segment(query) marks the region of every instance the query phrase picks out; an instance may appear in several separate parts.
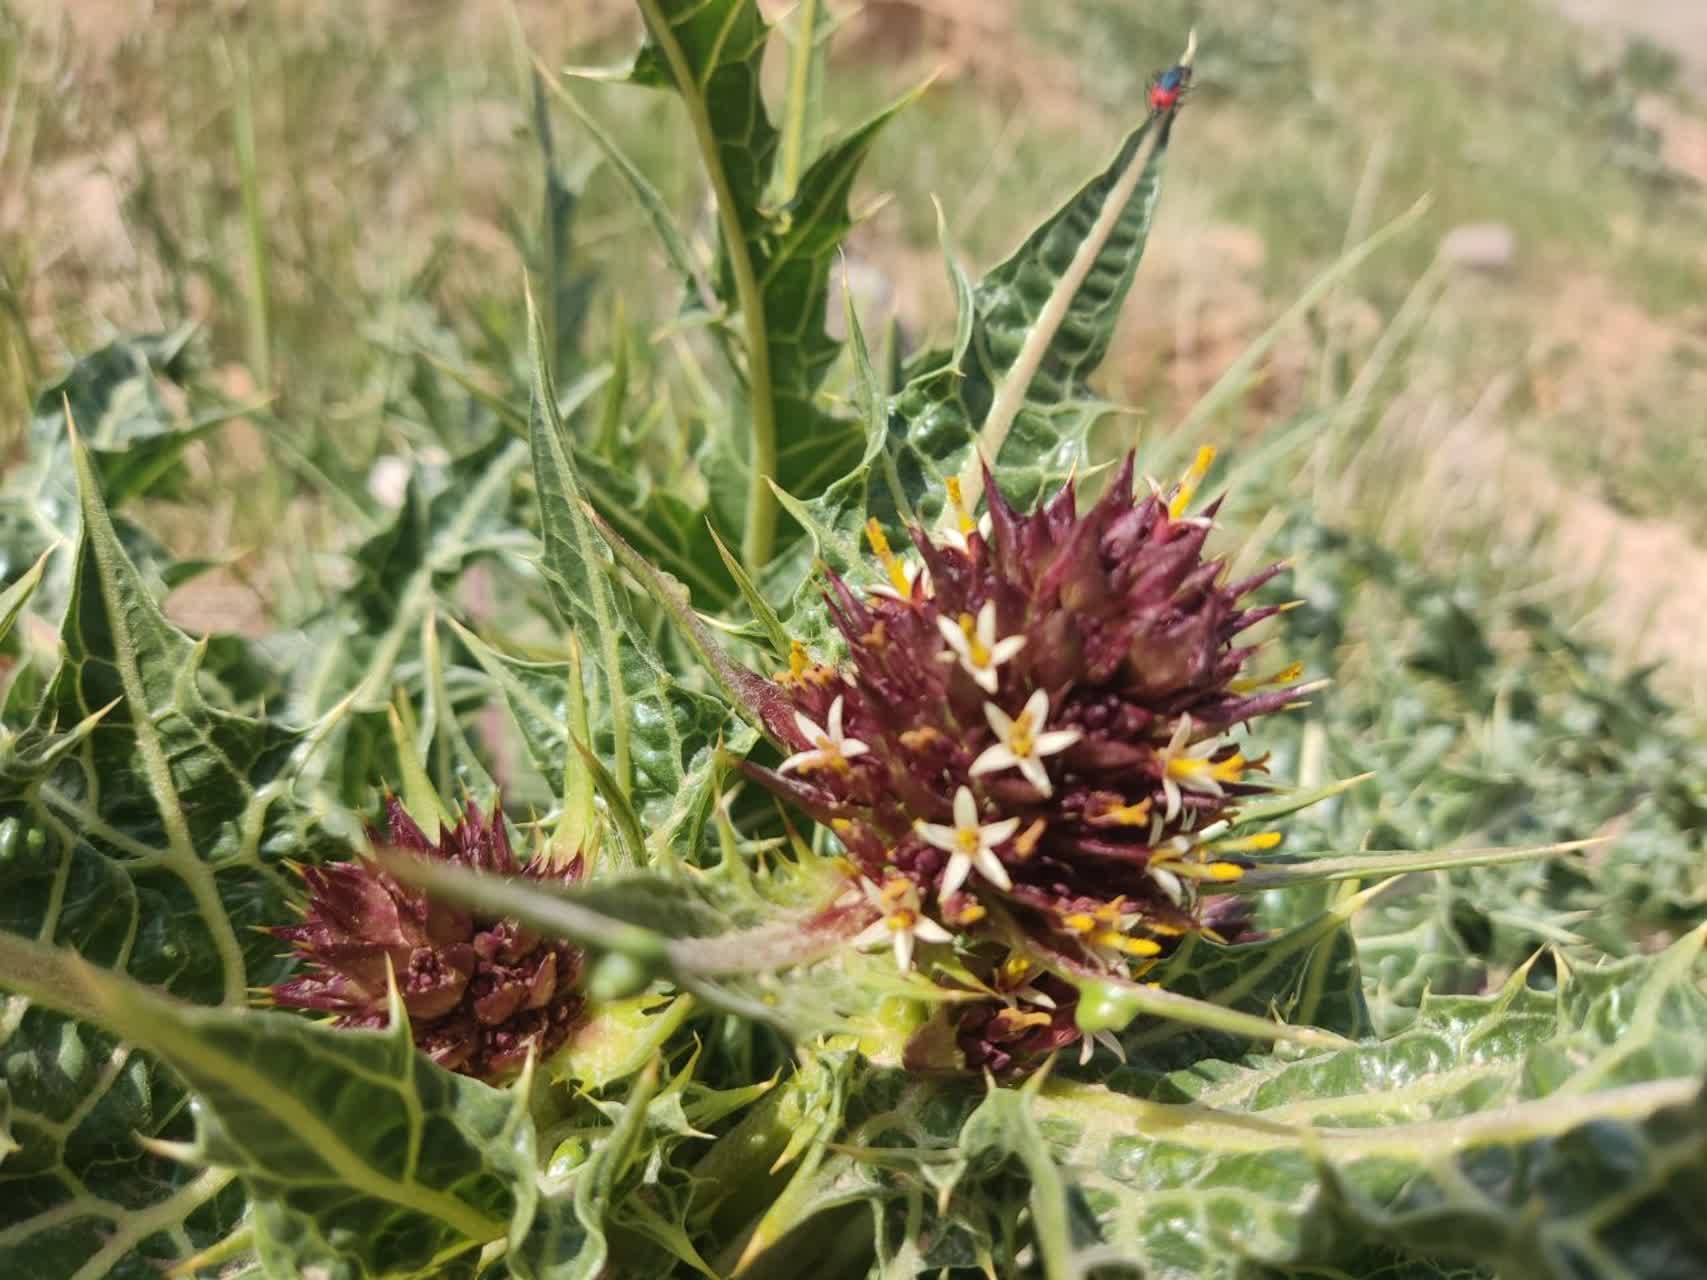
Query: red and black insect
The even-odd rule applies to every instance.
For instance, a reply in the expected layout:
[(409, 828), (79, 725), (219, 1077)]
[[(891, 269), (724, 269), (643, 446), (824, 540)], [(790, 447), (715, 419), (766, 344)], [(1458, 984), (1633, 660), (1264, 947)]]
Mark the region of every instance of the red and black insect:
[(1149, 102), (1152, 110), (1157, 113), (1169, 112), (1176, 108), (1191, 86), (1192, 76), (1191, 67), (1184, 65), (1176, 65), (1154, 74), (1150, 83)]

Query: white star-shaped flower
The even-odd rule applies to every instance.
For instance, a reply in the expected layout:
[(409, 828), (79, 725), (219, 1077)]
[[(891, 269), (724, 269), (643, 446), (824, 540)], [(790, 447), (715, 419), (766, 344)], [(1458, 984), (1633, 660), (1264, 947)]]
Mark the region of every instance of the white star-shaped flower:
[(1166, 820), (1171, 821), (1178, 816), (1182, 805), (1182, 789), (1215, 796), (1223, 795), (1223, 783), (1237, 783), (1242, 778), (1246, 761), (1241, 753), (1236, 752), (1225, 760), (1214, 761), (1209, 758), (1223, 745), (1213, 738), (1192, 746), (1187, 745), (1193, 728), (1191, 717), (1183, 716), (1170, 741), (1160, 754), (1163, 767), (1162, 785), (1166, 804)]
[(827, 727), (822, 727), (800, 712), (795, 712), (795, 723), (800, 734), (811, 744), (810, 748), (790, 756), (779, 766), (778, 773), (803, 772), (825, 767), (846, 771), (850, 759), (868, 753), (869, 747), (863, 741), (845, 736), (843, 723), (844, 701), (839, 694), (830, 706)]
[(867, 901), (885, 914), (852, 940), (852, 945), (859, 950), (891, 942), (898, 967), (903, 973), (911, 969), (915, 942), (952, 943), (952, 935), (941, 925), (923, 915), (916, 888), (910, 880), (898, 876), (888, 879), (881, 889), (867, 879), (860, 882)]
[(1012, 881), (994, 849), (1013, 836), (1021, 824), (1019, 818), (1010, 818), (983, 825), (979, 824), (976, 800), (970, 788), (963, 786), (957, 790), (953, 806), (954, 826), (917, 822), (914, 829), (927, 843), (951, 854), (938, 889), (939, 901), (950, 896), (964, 884), (973, 868), (991, 883), (1004, 890), (1012, 889)]
[(996, 608), (993, 600), (983, 604), (975, 620), (968, 614), (962, 614), (958, 620), (938, 615), (937, 627), (949, 649), (938, 657), (947, 662), (958, 661), (961, 666), (986, 693), (995, 693), (999, 684), (998, 668), (1017, 654), (1026, 645), (1024, 636), (1014, 636), (998, 639), (996, 635)]
[(1041, 757), (1062, 753), (1082, 737), (1079, 729), (1044, 730), (1050, 706), (1046, 690), (1039, 689), (1033, 692), (1017, 717), (1010, 717), (994, 703), (985, 703), (985, 716), (999, 741), (981, 753), (971, 766), (970, 773), (975, 777), (1016, 767), (1042, 795), (1049, 796), (1053, 789)]

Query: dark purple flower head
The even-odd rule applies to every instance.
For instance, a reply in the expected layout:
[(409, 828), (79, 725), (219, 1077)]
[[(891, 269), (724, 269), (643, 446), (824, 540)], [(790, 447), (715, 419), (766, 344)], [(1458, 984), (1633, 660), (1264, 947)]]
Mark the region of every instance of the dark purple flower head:
[[(276, 1006), (336, 1013), (335, 1026), (376, 1028), (387, 1025), (388, 960), (418, 1047), (445, 1068), (489, 1080), (519, 1070), (530, 1050), (544, 1058), (563, 1045), (586, 1003), (578, 987), (583, 957), (574, 945), (542, 938), (512, 921), (489, 920), (434, 900), (400, 883), (369, 860), (354, 860), (305, 868), (303, 873), (310, 895), (302, 923), (271, 931), (291, 944), (305, 971), (270, 990)], [(470, 801), (463, 820), (432, 843), (394, 796), (386, 800), (387, 831), (371, 833), (376, 842), (489, 873), (573, 882), (580, 876), (579, 860), (559, 872), (517, 863), (501, 815), (486, 816)]]
[[(950, 484), (951, 528), (934, 536), (912, 528), (917, 566), (896, 557), (874, 521), (867, 533), (889, 581), (864, 594), (832, 574), (827, 603), (848, 650), (844, 668), (813, 661), (797, 646), (790, 669), (775, 678), (787, 709), (769, 712), (767, 729), (792, 751), (775, 771), (749, 766), (751, 775), (831, 828), (845, 847), (876, 917), (860, 944), (891, 943), (906, 968), (917, 945), (958, 943), (963, 957), (985, 956), (993, 974), (1018, 954), (1049, 969), (1137, 977), (1183, 933), (1203, 928), (1197, 886), (1242, 875), (1241, 849), (1269, 847), (1271, 839), (1217, 842), (1222, 823), (1262, 769), (1224, 736), (1235, 726), (1293, 702), (1295, 669), (1254, 681), (1244, 671), (1256, 648), (1240, 636), (1278, 609), (1245, 602), (1279, 567), (1230, 583), (1222, 560), (1203, 555), (1214, 512), (1186, 514), (1213, 453), (1205, 449), (1179, 486), (1135, 499), (1130, 455), (1096, 504), (1080, 515), (1071, 482), (1032, 515), (1016, 512), (985, 475), (990, 513), (977, 525)], [(1013, 994), (961, 1016), (962, 1048), (969, 1063), (1023, 1058), (1076, 1038), (1064, 993), (1032, 983), (1046, 1004)]]

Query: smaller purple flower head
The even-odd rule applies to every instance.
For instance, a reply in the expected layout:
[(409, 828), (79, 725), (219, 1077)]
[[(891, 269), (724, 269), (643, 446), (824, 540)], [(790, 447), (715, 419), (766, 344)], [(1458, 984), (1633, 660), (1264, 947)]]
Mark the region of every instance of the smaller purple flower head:
[[(290, 943), (303, 971), (269, 990), (275, 1006), (334, 1014), (336, 1026), (374, 1028), (387, 1026), (388, 973), (394, 975), (417, 1047), (444, 1068), (483, 1079), (502, 1079), (520, 1069), (530, 1052), (543, 1059), (561, 1047), (581, 1016), (586, 1001), (578, 986), (584, 959), (576, 946), (542, 938), (512, 921), (485, 919), (406, 887), (369, 860), (359, 859), (304, 868), (309, 897), (301, 923), (270, 931)], [(484, 872), (573, 883), (582, 872), (578, 858), (564, 871), (517, 863), (500, 813), (487, 816), (471, 801), (461, 821), (432, 842), (393, 796), (386, 800), (387, 830), (370, 832), (375, 842)]]

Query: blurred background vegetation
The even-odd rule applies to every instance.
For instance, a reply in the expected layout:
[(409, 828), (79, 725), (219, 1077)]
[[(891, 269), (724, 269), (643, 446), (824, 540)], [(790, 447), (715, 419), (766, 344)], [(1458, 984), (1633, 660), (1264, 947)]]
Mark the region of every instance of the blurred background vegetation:
[[(1139, 409), (1138, 432), (1163, 433), (1341, 249), (1428, 193), (1427, 215), (1276, 341), (1253, 393), (1213, 433), (1228, 444), (1313, 411), (1357, 432), (1357, 448), (1304, 469), (1318, 508), (1448, 572), (1508, 570), (1550, 601), (1568, 600), (1623, 660), (1666, 660), (1668, 688), (1698, 705), (1707, 679), (1707, 423), (1706, 117), (1698, 110), (1707, 43), (1689, 3), (1614, 6), (1566, 0), (1574, 15), (1649, 22), (1652, 34), (1578, 28), (1547, 0), (1395, 2), (898, 0), (833, 4), (831, 120), (849, 122), (933, 71), (937, 86), (887, 134), (866, 174), (851, 274), (873, 330), (891, 313), (912, 343), (943, 331), (951, 312), (930, 196), (940, 199), (960, 253), (989, 264), (1054, 197), (1099, 164), (1192, 23), (1202, 28), (1199, 87), (1176, 148), (1156, 234), (1103, 389)], [(632, 37), (631, 7), (620, 0), (170, 2), (163, 0), (0, 0), (0, 425), (15, 456), (31, 398), (68, 360), (119, 333), (194, 324), (205, 379), (254, 411), (200, 451), (204, 484), (187, 511), (157, 513), (178, 553), (236, 558), (191, 604), (229, 618), (281, 607), (267, 548), (281, 529), (314, 547), (353, 536), (356, 513), (262, 462), (268, 451), (356, 496), (375, 459), (412, 447), (456, 445), (423, 421), (468, 390), (504, 397), (519, 356), (521, 276), (553, 251), (541, 212), (547, 182), (523, 47), (551, 67), (619, 60)], [(647, 228), (561, 107), (552, 144), (560, 207), (576, 204), (573, 253), (595, 273), (575, 297), (595, 351), (623, 327), (642, 361), (674, 311)], [(581, 100), (679, 205), (699, 198), (690, 142), (664, 96), (581, 90)], [(1343, 401), (1372, 349), (1383, 361)]]
[[(1205, 436), (1227, 447), (1237, 496), (1224, 521), (1240, 559), (1292, 555), (1302, 608), (1278, 643), (1338, 687), (1274, 742), (1276, 773), (1310, 783), (1377, 768), (1378, 782), (1309, 817), (1301, 839), (1397, 848), (1619, 834), (1607, 861), (1432, 877), (1440, 893), (1388, 896), (1358, 927), (1377, 995), (1411, 1005), (1424, 983), (1472, 990), (1545, 941), (1655, 948), (1707, 913), (1707, 760), (1700, 733), (1707, 689), (1707, 38), (1695, 4), (1532, 0), (1217, 0), (833, 0), (826, 123), (850, 124), (934, 72), (935, 86), (888, 130), (864, 172), (847, 275), (868, 330), (897, 350), (947, 336), (953, 312), (932, 196), (957, 254), (982, 268), (1104, 160), (1194, 23), (1201, 33), (1198, 88), (1178, 127), (1158, 222), (1101, 390), (1133, 411), (1113, 420), (1108, 444), (1142, 443), (1159, 471)], [(126, 332), (194, 330), (176, 373), (186, 405), (236, 414), (190, 452), (190, 482), (141, 519), (197, 572), (167, 603), (187, 629), (261, 636), (310, 616), (340, 557), (386, 522), (411, 458), (442, 461), (473, 448), (526, 404), (523, 273), (547, 284), (560, 382), (611, 439), (645, 439), (634, 472), (689, 491), (708, 383), (650, 231), (566, 104), (534, 87), (530, 57), (546, 67), (619, 62), (635, 37), (626, 0), (281, 0), (275, 3), (0, 0), (0, 448), (20, 460), (33, 399), (72, 358)], [(576, 83), (572, 93), (704, 235), (698, 165), (671, 97)], [(1426, 194), (1428, 209), (1325, 299), (1286, 315), (1313, 276)], [(1179, 440), (1170, 430), (1258, 342), (1248, 393)]]

